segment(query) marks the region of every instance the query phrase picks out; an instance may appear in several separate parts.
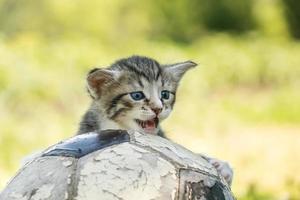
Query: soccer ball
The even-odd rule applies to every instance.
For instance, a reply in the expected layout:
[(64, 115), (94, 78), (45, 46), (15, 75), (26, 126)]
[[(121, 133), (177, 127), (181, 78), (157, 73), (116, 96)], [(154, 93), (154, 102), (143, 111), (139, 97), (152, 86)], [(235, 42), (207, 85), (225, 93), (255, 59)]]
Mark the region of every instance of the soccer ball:
[(169, 199), (184, 200), (233, 200), (234, 198), (227, 183), (217, 172), (215, 168), (202, 157), (168, 140), (158, 136), (131, 131), (115, 130), (107, 130), (100, 133), (90, 133), (76, 136), (61, 142), (47, 149), (39, 156), (35, 158), (20, 169), (16, 176), (9, 182), (7, 186), (0, 195), (0, 200), (36, 200), (40, 199), (44, 200), (48, 199), (55, 200), (130, 200), (164, 200)]

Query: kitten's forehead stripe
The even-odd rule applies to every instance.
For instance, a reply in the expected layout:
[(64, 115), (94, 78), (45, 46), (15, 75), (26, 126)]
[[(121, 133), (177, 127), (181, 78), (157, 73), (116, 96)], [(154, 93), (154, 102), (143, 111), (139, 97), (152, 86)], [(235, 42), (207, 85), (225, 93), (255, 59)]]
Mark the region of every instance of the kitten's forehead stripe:
[(154, 80), (157, 81), (162, 74), (162, 68), (159, 63), (155, 60), (150, 58), (139, 56), (134, 56), (124, 59), (122, 59), (112, 64), (111, 69), (124, 70), (126, 70), (135, 74), (146, 79), (149, 82)]
[(141, 87), (143, 88), (144, 86), (140, 78), (138, 78), (138, 82)]
[(134, 64), (133, 63), (129, 63), (123, 62), (124, 63), (120, 63), (121, 70), (122, 68), (123, 70), (126, 69), (129, 71), (134, 72), (136, 75), (145, 77), (149, 82), (150, 80), (146, 73), (140, 69)]
[(157, 82), (160, 76), (161, 78), (162, 70), (157, 64), (157, 73), (155, 79)]

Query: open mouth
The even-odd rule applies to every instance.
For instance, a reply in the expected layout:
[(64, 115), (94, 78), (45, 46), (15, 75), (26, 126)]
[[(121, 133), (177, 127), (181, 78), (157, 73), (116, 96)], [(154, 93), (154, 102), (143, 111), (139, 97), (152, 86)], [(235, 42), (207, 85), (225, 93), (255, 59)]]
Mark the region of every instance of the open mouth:
[(159, 121), (160, 120), (156, 117), (154, 118), (149, 120), (143, 121), (144, 120), (135, 119), (135, 120), (139, 125), (141, 128), (148, 132), (152, 132), (157, 128)]

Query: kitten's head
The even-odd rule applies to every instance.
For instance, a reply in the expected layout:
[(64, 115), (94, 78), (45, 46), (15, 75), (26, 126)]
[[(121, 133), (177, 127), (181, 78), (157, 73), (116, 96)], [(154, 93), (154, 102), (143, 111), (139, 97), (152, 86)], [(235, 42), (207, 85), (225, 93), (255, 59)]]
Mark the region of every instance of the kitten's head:
[(150, 58), (138, 56), (133, 56), (128, 58), (119, 60), (107, 68), (97, 68), (90, 71), (87, 78), (88, 90), (96, 105), (102, 114), (101, 129), (118, 129), (135, 130), (146, 133), (155, 134), (158, 132), (158, 126), (161, 121), (168, 117), (172, 110), (175, 100), (176, 91), (180, 80), (186, 71), (198, 64), (190, 61), (168, 65), (161, 65), (156, 61)]

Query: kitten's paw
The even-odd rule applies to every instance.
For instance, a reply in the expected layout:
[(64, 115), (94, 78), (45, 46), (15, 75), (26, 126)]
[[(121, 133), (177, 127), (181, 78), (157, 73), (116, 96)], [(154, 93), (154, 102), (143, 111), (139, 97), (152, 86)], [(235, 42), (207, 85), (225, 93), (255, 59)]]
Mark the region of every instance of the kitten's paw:
[(213, 158), (209, 158), (208, 160), (217, 170), (220, 175), (222, 175), (227, 182), (230, 187), (233, 179), (233, 170), (231, 166), (230, 166), (228, 162), (226, 162)]

